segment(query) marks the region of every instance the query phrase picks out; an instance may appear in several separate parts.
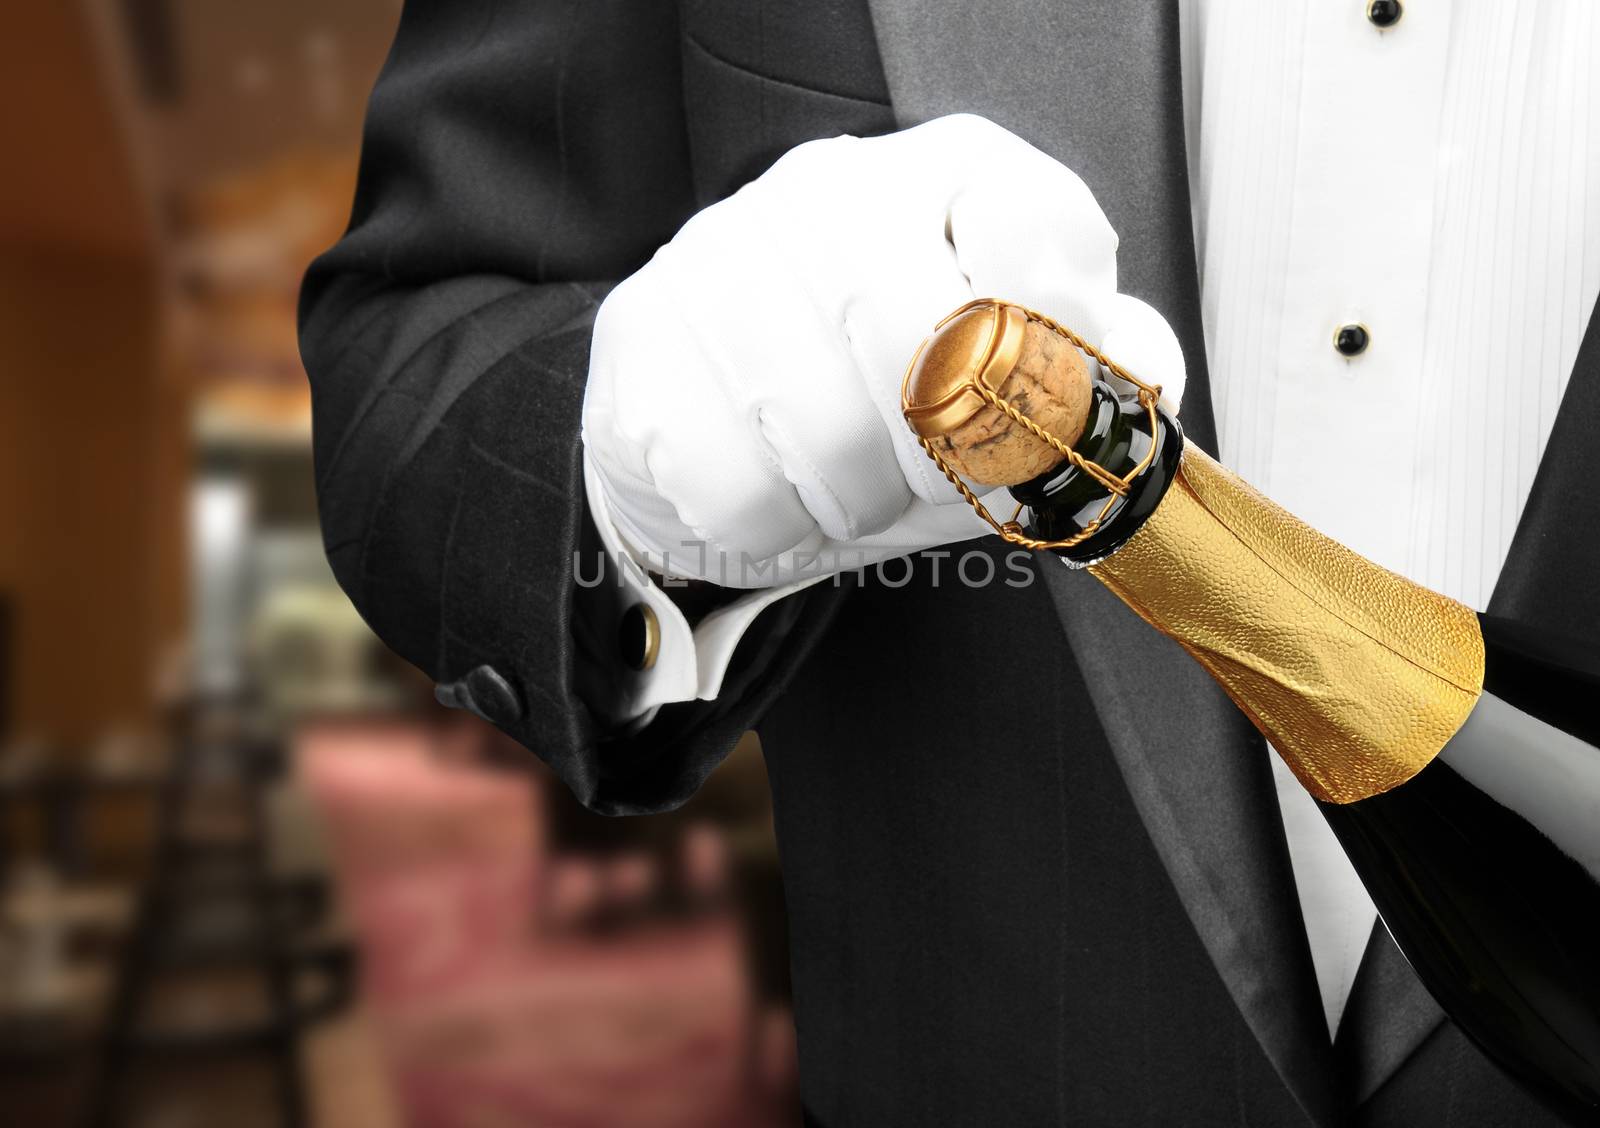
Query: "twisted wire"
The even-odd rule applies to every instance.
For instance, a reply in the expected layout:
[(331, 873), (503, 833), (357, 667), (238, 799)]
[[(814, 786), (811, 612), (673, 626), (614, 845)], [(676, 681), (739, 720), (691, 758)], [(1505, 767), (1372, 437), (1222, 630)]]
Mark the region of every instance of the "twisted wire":
[[(1122, 478), (1078, 453), (978, 379), (970, 384), (985, 401), (1049, 446), (1109, 492), (1103, 508), (1080, 531), (1064, 539), (1044, 540), (1027, 535), (1015, 519), (1000, 523), (954, 469), (950, 467), (927, 438), (918, 436), (918, 443), (970, 507), (1008, 543), (1030, 550), (1060, 550), (1074, 547), (1097, 533), (1119, 498), (1126, 498), (1132, 483), (1144, 473), (1154, 461), (1156, 445), (1153, 441), (1142, 459)], [(1038, 323), (1064, 338), (1111, 373), (1137, 387), (1137, 399), (1149, 415), (1152, 438), (1159, 430), (1156, 408), (1162, 387), (1144, 382), (1110, 358), (1070, 328), (1045, 315), (1018, 305), (1027, 319)], [(1016, 305), (990, 299), (972, 303), (976, 305), (989, 300), (998, 305)]]

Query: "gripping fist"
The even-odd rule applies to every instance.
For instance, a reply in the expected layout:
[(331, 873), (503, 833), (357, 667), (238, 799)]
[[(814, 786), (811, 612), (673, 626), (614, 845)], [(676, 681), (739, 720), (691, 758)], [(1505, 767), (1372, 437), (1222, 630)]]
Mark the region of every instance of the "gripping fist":
[(971, 115), (955, 115), (877, 139), (842, 137), (799, 145), (735, 195), (695, 215), (645, 266), (613, 290), (597, 313), (584, 411), (584, 440), (590, 496), (632, 549), (665, 574), (754, 588), (863, 565), (988, 531), (921, 450), (900, 414), (900, 383), (914, 349), (944, 315), (977, 296), (1017, 301), (1063, 321), (1141, 377), (1162, 385), (1174, 410), (1184, 381), (1181, 351), (1165, 321), (1144, 302), (1116, 293), (1116, 236), (1086, 185), (1065, 167), (999, 126)]

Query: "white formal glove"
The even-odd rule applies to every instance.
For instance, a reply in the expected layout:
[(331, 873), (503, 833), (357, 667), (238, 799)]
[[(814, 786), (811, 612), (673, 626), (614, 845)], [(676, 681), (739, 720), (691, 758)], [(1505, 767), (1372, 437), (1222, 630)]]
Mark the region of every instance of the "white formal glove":
[(841, 137), (799, 145), (735, 195), (697, 214), (646, 265), (611, 292), (597, 315), (584, 413), (587, 479), (626, 545), (657, 571), (738, 588), (763, 587), (861, 566), (988, 531), (918, 446), (900, 413), (901, 381), (913, 351), (941, 318), (973, 297), (997, 297), (1031, 306), (1071, 326), (1142, 378), (1162, 384), (1175, 410), (1185, 374), (1179, 345), (1165, 321), (1145, 303), (1116, 292), (1116, 236), (1086, 185), (1067, 168), (1002, 128), (974, 115), (955, 115), (877, 139)]

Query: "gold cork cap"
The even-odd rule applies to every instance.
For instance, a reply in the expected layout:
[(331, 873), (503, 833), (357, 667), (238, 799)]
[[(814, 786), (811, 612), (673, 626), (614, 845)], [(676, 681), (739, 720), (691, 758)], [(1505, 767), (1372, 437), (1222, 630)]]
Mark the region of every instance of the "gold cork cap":
[(1069, 447), (1081, 436), (1092, 399), (1092, 380), (1083, 354), (1062, 336), (1029, 317), (1023, 306), (982, 298), (947, 316), (917, 351), (907, 371), (902, 392), (902, 412), (915, 433), (930, 443), (950, 467), (970, 480), (985, 485), (1016, 485), (1050, 470), (1061, 461), (1061, 453), (1013, 421), (991, 401), (997, 395)]

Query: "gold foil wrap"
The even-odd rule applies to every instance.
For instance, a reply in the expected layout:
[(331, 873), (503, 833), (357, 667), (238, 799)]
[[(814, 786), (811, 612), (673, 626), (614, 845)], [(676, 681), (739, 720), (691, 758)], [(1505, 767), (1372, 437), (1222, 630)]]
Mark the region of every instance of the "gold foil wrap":
[(1380, 568), (1297, 520), (1190, 444), (1177, 476), (1153, 515), (1125, 546), (1089, 570), (1148, 622), (1177, 641), (1203, 665), (1263, 732), (1309, 791), (1321, 800), (1348, 804), (1404, 783), (1428, 764), (1465, 721), (1481, 693), (1485, 651), (1476, 616), (1469, 608)]

